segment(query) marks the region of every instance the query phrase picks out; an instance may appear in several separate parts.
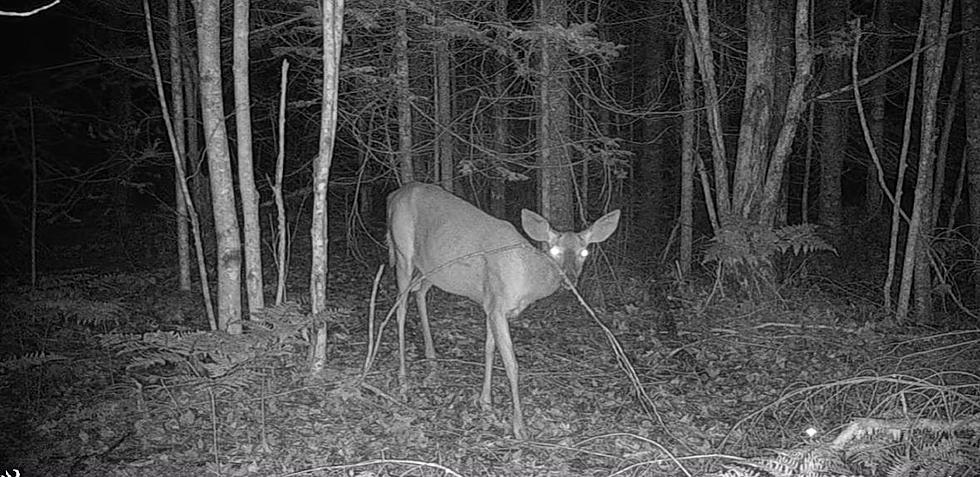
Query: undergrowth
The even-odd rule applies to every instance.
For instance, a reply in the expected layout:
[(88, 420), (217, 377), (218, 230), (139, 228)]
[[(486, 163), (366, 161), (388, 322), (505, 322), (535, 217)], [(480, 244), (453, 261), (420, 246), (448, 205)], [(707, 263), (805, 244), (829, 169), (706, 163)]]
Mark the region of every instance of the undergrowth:
[[(483, 413), (474, 401), (480, 385), (483, 329), (479, 307), (456, 300), (432, 300), (439, 361), (422, 367), (417, 346), (411, 346), (410, 393), (403, 399), (397, 395), (395, 344), (390, 332), (383, 336), (382, 356), (368, 376), (361, 376), (367, 337), (365, 288), (352, 289), (336, 303), (347, 303), (320, 317), (344, 330), (332, 338), (329, 370), (322, 376), (309, 376), (305, 333), (314, 322), (300, 304), (289, 303), (252, 316), (239, 337), (209, 332), (196, 296), (172, 291), (164, 271), (139, 274), (80, 274), (46, 277), (34, 289), (8, 282), (0, 295), (3, 325), (0, 388), (6, 398), (0, 410), (0, 464), (28, 475), (284, 475), (303, 470), (319, 475), (632, 475), (885, 476), (974, 475), (980, 472), (980, 376), (980, 332), (970, 331), (926, 334), (879, 328), (875, 316), (803, 282), (774, 301), (742, 303), (710, 294), (711, 285), (679, 287), (667, 301), (653, 301), (640, 282), (628, 286), (601, 317), (617, 336), (657, 408), (644, 411), (603, 338), (571, 300), (548, 299), (511, 322), (521, 366), (521, 383), (531, 442), (509, 439), (509, 393), (498, 371), (492, 413)], [(676, 322), (668, 337), (657, 323)]]

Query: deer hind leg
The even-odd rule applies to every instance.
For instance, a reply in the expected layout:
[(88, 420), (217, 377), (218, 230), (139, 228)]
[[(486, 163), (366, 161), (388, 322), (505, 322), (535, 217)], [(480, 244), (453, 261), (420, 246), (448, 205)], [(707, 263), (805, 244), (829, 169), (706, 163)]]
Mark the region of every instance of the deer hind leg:
[[(403, 397), (407, 394), (407, 374), (405, 352), (405, 330), (404, 332), (408, 300), (407, 296), (410, 290), (411, 282), (414, 269), (414, 265), (410, 257), (395, 250), (391, 253), (395, 259), (396, 278), (398, 289), (398, 295), (396, 305), (396, 318), (398, 331), (399, 351), (399, 376), (400, 391)], [(390, 242), (392, 248), (397, 248), (394, 244), (394, 242)]]
[(429, 281), (424, 281), (419, 286), (416, 292), (416, 300), (421, 322), (425, 347), (425, 355), (428, 360), (434, 360), (436, 356), (431, 332), (426, 303), (426, 295), (432, 285)]

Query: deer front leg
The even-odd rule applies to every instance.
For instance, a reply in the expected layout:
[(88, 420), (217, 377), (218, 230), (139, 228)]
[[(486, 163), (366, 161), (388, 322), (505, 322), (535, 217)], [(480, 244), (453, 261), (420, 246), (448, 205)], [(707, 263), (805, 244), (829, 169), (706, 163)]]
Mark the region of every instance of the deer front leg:
[(509, 329), (507, 315), (501, 311), (493, 314), (490, 320), (498, 349), (501, 355), (502, 359), (510, 385), (513, 404), (513, 417), (512, 424), (515, 437), (520, 440), (526, 440), (526, 434), (523, 421), (522, 408), (519, 393), (519, 383), (518, 366)]
[(416, 300), (419, 312), (423, 333), (425, 348), (425, 357), (429, 360), (433, 360), (436, 358), (433, 341), (431, 333), (428, 315), (426, 301), (427, 293), (432, 284), (426, 281), (420, 284), (419, 288), (416, 293)]

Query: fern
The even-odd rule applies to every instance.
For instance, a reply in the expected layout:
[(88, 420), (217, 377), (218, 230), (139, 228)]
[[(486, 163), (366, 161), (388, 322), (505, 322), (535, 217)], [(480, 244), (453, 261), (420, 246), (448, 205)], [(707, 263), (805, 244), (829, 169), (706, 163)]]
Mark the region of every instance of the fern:
[(765, 295), (773, 292), (775, 287), (775, 274), (773, 268), (773, 262), (777, 255), (792, 251), (794, 254), (809, 253), (821, 251), (834, 251), (833, 247), (819, 236), (814, 224), (802, 224), (775, 229), (744, 218), (735, 218), (718, 232), (705, 252), (702, 263), (714, 262), (718, 264), (718, 279), (734, 287), (737, 292), (742, 292), (750, 296)]
[(65, 356), (53, 353), (33, 352), (17, 357), (10, 358), (0, 361), (0, 369), (7, 371), (24, 371), (50, 362), (67, 360)]

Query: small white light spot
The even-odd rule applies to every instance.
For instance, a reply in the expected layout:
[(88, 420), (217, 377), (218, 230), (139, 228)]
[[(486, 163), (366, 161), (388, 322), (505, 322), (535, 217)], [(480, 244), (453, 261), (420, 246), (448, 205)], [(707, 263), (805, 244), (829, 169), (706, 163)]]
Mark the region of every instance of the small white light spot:
[(557, 246), (554, 246), (549, 249), (549, 253), (553, 256), (555, 257), (559, 257), (560, 256), (562, 252), (561, 248)]
[(580, 251), (579, 254), (582, 258), (586, 258), (589, 254), (589, 253), (588, 249), (584, 249)]
[(806, 429), (805, 434), (809, 437), (813, 438), (812, 437), (816, 436), (819, 432), (818, 430), (812, 427)]

